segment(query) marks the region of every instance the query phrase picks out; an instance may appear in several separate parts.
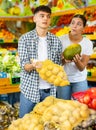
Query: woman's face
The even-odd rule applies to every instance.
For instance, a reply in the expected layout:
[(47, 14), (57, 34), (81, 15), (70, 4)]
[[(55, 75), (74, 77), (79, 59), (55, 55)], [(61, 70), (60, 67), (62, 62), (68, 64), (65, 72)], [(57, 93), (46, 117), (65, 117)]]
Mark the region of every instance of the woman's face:
[(70, 24), (71, 34), (74, 35), (82, 34), (84, 27), (83, 22), (81, 18), (73, 18)]

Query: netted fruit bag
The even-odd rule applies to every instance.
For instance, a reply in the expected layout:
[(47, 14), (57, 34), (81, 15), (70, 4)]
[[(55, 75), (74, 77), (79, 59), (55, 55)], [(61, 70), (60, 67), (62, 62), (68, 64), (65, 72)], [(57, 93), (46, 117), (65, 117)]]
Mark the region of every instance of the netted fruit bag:
[(46, 60), (42, 62), (42, 66), (39, 70), (38, 68), (37, 71), (42, 79), (45, 80), (50, 83), (56, 86), (62, 86), (62, 87), (70, 84), (69, 83), (65, 70), (64, 72), (64, 67), (54, 63), (50, 60)]

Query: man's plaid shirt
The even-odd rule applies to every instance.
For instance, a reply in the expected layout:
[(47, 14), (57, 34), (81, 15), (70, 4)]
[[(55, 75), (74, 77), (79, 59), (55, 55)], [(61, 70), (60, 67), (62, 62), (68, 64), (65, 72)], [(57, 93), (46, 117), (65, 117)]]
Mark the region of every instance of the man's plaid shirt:
[[(22, 71), (21, 72), (21, 81), (20, 85), (21, 91), (25, 96), (27, 98), (33, 102), (37, 103), (38, 102), (40, 101), (39, 86), (39, 77), (38, 73), (34, 70), (33, 70), (30, 72), (28, 72), (24, 70), (24, 66), (26, 63), (30, 63), (30, 59), (38, 59), (38, 44), (39, 38), (35, 29), (33, 30), (29, 32), (28, 32), (20, 37), (18, 44), (18, 51), (20, 59), (20, 63)], [(48, 43), (47, 47), (48, 55), (48, 59), (52, 60), (54, 63), (61, 64), (61, 60), (62, 46), (61, 41), (54, 35), (49, 32), (47, 34), (47, 43)], [(52, 84), (51, 87), (50, 95), (56, 96), (56, 86), (55, 88)], [(41, 52), (42, 54), (42, 49)]]

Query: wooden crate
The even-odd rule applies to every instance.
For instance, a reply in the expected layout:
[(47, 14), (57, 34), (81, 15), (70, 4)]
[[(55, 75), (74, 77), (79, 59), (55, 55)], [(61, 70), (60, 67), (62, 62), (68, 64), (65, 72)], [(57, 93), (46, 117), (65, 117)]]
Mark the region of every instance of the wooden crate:
[(0, 86), (0, 94), (5, 94), (9, 93), (20, 92), (19, 84), (17, 85), (6, 85)]
[(5, 85), (10, 85), (10, 83), (11, 83), (9, 78), (0, 78), (0, 86)]

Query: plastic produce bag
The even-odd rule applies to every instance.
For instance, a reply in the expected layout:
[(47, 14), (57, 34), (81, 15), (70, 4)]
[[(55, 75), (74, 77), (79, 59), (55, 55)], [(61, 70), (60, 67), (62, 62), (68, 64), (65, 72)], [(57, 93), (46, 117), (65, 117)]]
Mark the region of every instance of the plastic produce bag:
[(86, 90), (87, 91), (76, 92), (72, 94), (72, 99), (78, 100), (80, 102), (88, 105), (88, 107), (96, 110), (96, 87), (92, 87)]

